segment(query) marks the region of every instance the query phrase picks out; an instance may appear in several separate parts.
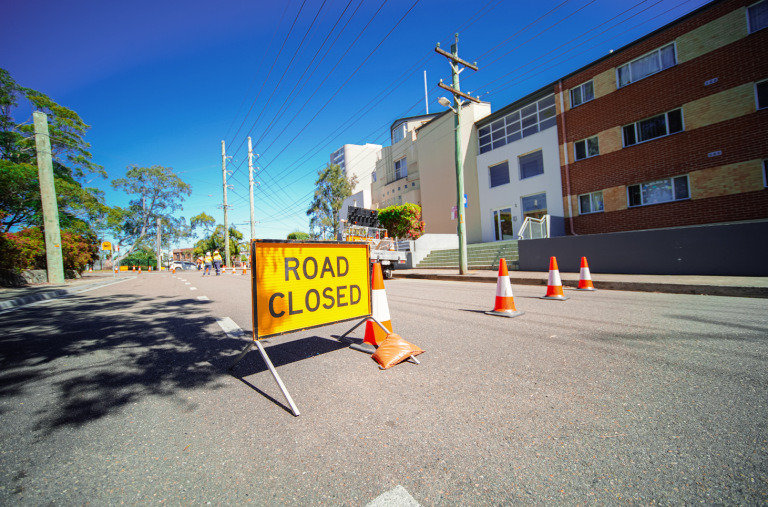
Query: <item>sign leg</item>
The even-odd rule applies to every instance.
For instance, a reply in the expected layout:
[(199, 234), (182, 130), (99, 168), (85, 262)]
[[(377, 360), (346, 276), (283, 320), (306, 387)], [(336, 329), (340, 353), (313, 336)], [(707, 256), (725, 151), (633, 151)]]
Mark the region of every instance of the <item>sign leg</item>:
[(254, 342), (250, 342), (247, 346), (229, 368), (229, 370), (232, 370), (244, 357), (250, 350), (253, 346)]
[(364, 318), (356, 324), (350, 329), (342, 335), (341, 336), (336, 339), (340, 341), (341, 341), (348, 335), (356, 329), (362, 324), (366, 322), (369, 318)]
[(283, 383), (260, 342), (257, 340), (256, 345), (261, 355), (286, 399), (289, 404), (292, 411), (295, 416), (299, 416), (300, 414), (295, 404)]

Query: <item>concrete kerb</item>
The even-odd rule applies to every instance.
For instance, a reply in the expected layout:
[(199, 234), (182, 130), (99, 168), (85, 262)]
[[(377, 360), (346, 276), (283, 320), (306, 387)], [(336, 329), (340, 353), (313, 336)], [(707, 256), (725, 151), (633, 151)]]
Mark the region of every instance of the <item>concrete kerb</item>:
[(0, 302), (0, 311), (24, 306), (33, 303), (58, 298), (69, 294), (73, 294), (81, 291), (88, 290), (120, 281), (127, 281), (136, 277), (125, 277), (118, 279), (110, 279), (107, 281), (73, 287), (64, 289), (57, 289), (38, 294), (27, 296)]
[[(768, 298), (768, 287), (725, 286), (711, 285), (643, 282), (597, 281), (593, 280), (594, 287), (599, 290), (610, 290), (698, 295), (757, 298)], [(400, 278), (485, 283), (497, 283), (499, 277), (430, 274), (414, 273), (400, 273), (393, 271), (393, 278)], [(510, 280), (513, 285), (523, 285), (546, 286), (549, 281), (545, 278), (516, 278), (510, 275)], [(578, 287), (578, 280), (562, 280), (563, 286), (574, 288)]]

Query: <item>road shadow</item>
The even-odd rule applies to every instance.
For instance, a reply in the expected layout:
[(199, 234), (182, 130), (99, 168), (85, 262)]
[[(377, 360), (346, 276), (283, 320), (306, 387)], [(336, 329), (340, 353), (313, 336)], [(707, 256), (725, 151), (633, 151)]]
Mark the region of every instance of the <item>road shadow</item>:
[[(278, 344), (271, 344), (269, 339), (263, 340), (261, 342), (274, 367), (278, 368), (296, 362), (339, 350), (347, 347), (347, 345), (334, 340), (317, 336), (312, 336), (288, 341)], [(269, 369), (255, 346), (229, 373), (239, 379), (266, 371)], [(228, 369), (235, 358), (230, 357), (226, 359), (222, 358), (217, 359), (214, 365), (217, 369)], [(243, 339), (241, 351), (247, 345), (247, 341)]]
[(230, 358), (242, 349), (242, 341), (228, 337), (223, 333), (212, 334), (205, 329), (215, 325), (215, 318), (202, 311), (201, 302), (182, 296), (165, 299), (128, 294), (95, 297), (71, 296), (54, 305), (29, 307), (4, 315), (0, 325), (0, 399), (7, 403), (21, 397), (43, 395), (51, 402), (36, 412), (30, 426), (44, 435), (64, 426), (80, 426), (121, 410), (125, 406), (147, 396), (173, 397), (186, 404), (180, 391), (205, 386), (209, 389), (217, 388), (224, 370), (210, 367), (221, 358)]

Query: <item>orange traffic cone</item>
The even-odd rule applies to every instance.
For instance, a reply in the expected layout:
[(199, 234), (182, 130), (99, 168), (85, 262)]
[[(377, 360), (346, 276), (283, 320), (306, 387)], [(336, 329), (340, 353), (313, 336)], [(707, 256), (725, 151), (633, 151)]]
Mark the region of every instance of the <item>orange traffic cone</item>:
[(247, 269), (245, 264), (243, 264), (243, 270), (242, 275), (247, 275)]
[(576, 290), (592, 291), (596, 290), (593, 285), (589, 268), (588, 266), (586, 257), (582, 257), (581, 261), (580, 276), (578, 286)]
[(92, 268), (93, 267), (89, 266), (89, 271), (88, 269), (89, 274), (91, 272), (93, 272)]
[(149, 266), (148, 269), (149, 272), (153, 271), (152, 270), (152, 266)]
[(524, 314), (524, 312), (516, 310), (511, 284), (505, 259), (501, 257), (500, 262), (495, 302), (494, 310), (484, 313), (491, 315), (513, 318)]
[[(392, 333), (392, 327), (380, 263), (373, 263), (372, 268), (371, 303), (372, 315), (388, 329)], [(365, 336), (363, 343), (367, 343), (377, 347), (386, 337), (387, 333), (373, 321), (370, 320), (366, 322)]]
[(142, 271), (140, 266), (139, 265), (138, 274), (141, 274), (141, 270)]
[(233, 275), (237, 274), (236, 271), (236, 269), (234, 265), (232, 267), (232, 273)]
[(560, 300), (563, 301), (570, 298), (564, 296), (563, 290), (558, 268), (556, 258), (551, 256), (547, 292), (545, 296), (540, 299)]

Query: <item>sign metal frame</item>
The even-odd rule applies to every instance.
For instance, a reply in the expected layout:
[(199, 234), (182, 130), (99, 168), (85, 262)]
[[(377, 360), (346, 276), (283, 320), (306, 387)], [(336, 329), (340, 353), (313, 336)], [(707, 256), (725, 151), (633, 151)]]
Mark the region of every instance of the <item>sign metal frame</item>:
[[(252, 239), (250, 247), (251, 282), (252, 310), (252, 340), (245, 348), (229, 368), (231, 370), (242, 360), (252, 347), (256, 346), (291, 408), (294, 415), (299, 417), (300, 413), (293, 400), (278, 374), (261, 343), (262, 339), (304, 331), (355, 320), (361, 321), (353, 329), (366, 320), (372, 320), (388, 332), (385, 327), (372, 316), (372, 292), (370, 274), (370, 245), (366, 242), (315, 240), (286, 240)], [(258, 269), (256, 251), (258, 244), (283, 244), (287, 246), (298, 245), (334, 245), (355, 247), (366, 250), (366, 287), (368, 295), (368, 305), (367, 312), (355, 316), (314, 325), (269, 334), (259, 335), (258, 318), (258, 300), (257, 296), (258, 278)], [(351, 330), (343, 335), (348, 334)]]

